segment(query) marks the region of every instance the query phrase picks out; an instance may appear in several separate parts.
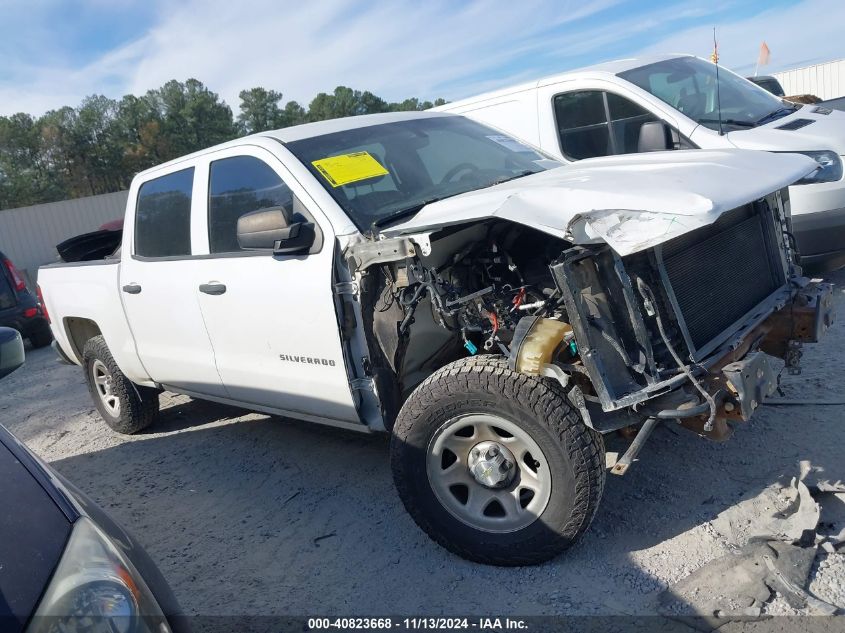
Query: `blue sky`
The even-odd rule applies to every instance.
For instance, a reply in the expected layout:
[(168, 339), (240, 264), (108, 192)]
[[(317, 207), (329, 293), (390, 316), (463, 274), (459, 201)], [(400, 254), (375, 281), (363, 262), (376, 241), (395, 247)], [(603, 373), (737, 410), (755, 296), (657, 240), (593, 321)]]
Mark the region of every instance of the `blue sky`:
[(716, 25), (722, 63), (738, 72), (752, 74), (761, 41), (766, 40), (772, 52), (771, 64), (762, 73), (845, 57), (841, 32), (845, 19), (845, 0), (676, 0), (524, 0), (520, 2), (467, 2), (386, 0), (382, 2), (251, 0), (0, 0), (0, 114), (24, 111), (36, 114), (64, 105), (76, 105), (85, 95), (97, 93), (113, 97), (143, 92), (173, 78), (197, 77), (218, 93), (236, 110), (239, 90), (259, 85), (284, 92), (285, 98), (307, 103), (318, 91), (329, 91), (339, 84), (373, 91), (391, 100), (408, 96), (457, 98), (597, 62), (655, 52), (693, 53), (705, 57), (712, 51), (712, 27)]

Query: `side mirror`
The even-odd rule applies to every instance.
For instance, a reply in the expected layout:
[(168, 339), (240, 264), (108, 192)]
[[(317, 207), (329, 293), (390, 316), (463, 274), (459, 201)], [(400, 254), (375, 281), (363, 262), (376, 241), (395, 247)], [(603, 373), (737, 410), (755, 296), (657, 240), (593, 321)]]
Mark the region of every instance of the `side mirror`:
[(316, 234), (314, 224), (307, 222), (294, 222), (289, 211), (281, 206), (253, 211), (243, 215), (237, 220), (237, 237), (240, 247), (245, 250), (271, 250), (276, 254), (293, 254), (307, 252), (314, 243)]
[(674, 149), (674, 144), (669, 126), (662, 121), (649, 121), (642, 124), (639, 134), (638, 145), (638, 152), (644, 152), (661, 151)]
[(0, 378), (3, 378), (17, 369), (24, 364), (25, 357), (23, 341), (18, 331), (11, 328), (4, 327), (0, 327)]

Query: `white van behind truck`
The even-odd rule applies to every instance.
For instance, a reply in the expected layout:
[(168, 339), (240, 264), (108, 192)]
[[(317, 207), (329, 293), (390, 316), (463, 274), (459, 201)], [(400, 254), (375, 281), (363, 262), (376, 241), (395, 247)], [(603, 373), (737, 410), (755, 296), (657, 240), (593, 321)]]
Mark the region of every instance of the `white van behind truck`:
[(819, 106), (788, 103), (721, 66), (718, 70), (714, 64), (692, 56), (677, 55), (615, 61), (565, 73), (441, 106), (438, 110), (462, 114), (519, 137), (564, 160), (575, 161), (613, 155), (662, 150), (737, 148), (806, 154), (819, 164), (817, 171), (789, 188), (794, 236), (805, 268), (816, 271), (831, 270), (845, 265), (845, 185), (842, 162), (845, 151), (845, 113)]

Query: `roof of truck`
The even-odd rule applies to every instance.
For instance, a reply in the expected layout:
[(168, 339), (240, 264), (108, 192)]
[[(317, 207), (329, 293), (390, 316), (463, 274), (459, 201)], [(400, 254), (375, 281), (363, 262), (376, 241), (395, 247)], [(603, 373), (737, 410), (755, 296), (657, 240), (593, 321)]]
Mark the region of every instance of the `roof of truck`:
[(604, 62), (597, 64), (542, 77), (538, 79), (484, 93), (456, 101), (435, 108), (432, 110), (448, 112), (457, 107), (528, 90), (542, 86), (559, 82), (577, 76), (604, 75), (615, 75), (631, 69), (666, 60), (694, 56), (685, 54), (656, 54), (634, 58), (628, 58)]
[(269, 136), (284, 142), (291, 142), (347, 130), (408, 120), (441, 116), (448, 116), (448, 113), (411, 111), (363, 115), (333, 119), (310, 123), (259, 133), (260, 136)]
[(248, 144), (250, 139), (263, 138), (273, 138), (285, 143), (332, 133), (375, 125), (390, 123), (407, 120), (449, 116), (457, 116), (453, 114), (427, 111), (406, 111), (398, 112), (353, 116), (303, 124), (280, 129), (262, 132), (238, 138), (179, 157), (140, 172), (136, 177), (141, 177), (171, 166), (200, 156), (210, 152), (225, 148)]

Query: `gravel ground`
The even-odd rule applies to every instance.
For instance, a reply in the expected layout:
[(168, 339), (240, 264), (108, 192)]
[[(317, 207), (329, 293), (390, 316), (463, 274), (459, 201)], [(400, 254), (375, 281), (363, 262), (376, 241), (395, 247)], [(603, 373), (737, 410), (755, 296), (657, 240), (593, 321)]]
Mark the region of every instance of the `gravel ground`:
[[(96, 415), (79, 369), (58, 364), (51, 350), (28, 350), (27, 366), (0, 383), (0, 422), (109, 511), (143, 542), (170, 582), (186, 612), (194, 614), (389, 615), (543, 615), (574, 614), (643, 615), (656, 613), (658, 594), (669, 585), (754, 535), (755, 519), (772, 515), (783, 504), (779, 484), (798, 474), (798, 460), (806, 459), (831, 471), (845, 468), (843, 408), (827, 406), (765, 407), (726, 444), (711, 443), (674, 426), (659, 427), (626, 477), (610, 477), (594, 526), (577, 547), (552, 562), (533, 568), (499, 569), (473, 564), (452, 556), (429, 541), (405, 513), (392, 486), (385, 437), (360, 435), (165, 394), (161, 422), (149, 431), (129, 438), (112, 433)], [(830, 398), (845, 393), (841, 360), (845, 351), (845, 294), (836, 290), (840, 319), (822, 345), (806, 347), (803, 375), (783, 379), (787, 398)], [(845, 608), (845, 554), (819, 556), (813, 571), (811, 588), (821, 597)], [(773, 614), (793, 613), (779, 597), (765, 608)], [(624, 450), (625, 440), (608, 437), (608, 450)], [(845, 273), (834, 276), (833, 282), (845, 283)]]

